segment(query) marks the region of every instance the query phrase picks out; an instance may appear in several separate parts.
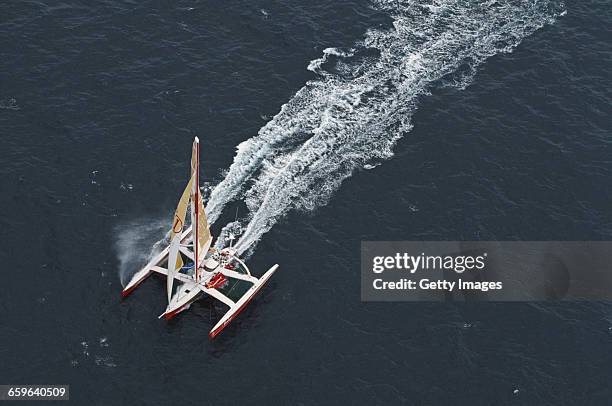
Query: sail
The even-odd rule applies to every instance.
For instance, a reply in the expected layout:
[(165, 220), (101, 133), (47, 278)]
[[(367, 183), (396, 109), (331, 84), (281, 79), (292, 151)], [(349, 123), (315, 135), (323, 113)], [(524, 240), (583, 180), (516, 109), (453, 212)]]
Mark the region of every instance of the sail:
[(189, 202), (195, 179), (195, 175), (191, 177), (182, 194), (176, 209), (173, 220), (172, 227), (170, 233), (170, 242), (168, 264), (167, 291), (168, 300), (169, 302), (171, 298), (175, 271), (181, 268), (183, 264), (179, 251), (180, 242), (185, 220), (187, 208)]
[(170, 239), (174, 238), (176, 234), (180, 235), (183, 231), (187, 208), (191, 194), (192, 189), (195, 178), (192, 176), (189, 181), (184, 190), (181, 196), (176, 209), (173, 220), (171, 232)]

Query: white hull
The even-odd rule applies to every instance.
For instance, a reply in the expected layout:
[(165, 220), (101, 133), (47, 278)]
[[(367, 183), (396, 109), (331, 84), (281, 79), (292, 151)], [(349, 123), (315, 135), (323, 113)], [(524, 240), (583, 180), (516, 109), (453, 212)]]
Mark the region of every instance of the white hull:
[(209, 337), (213, 338), (231, 322), (235, 317), (248, 303), (252, 298), (261, 288), (278, 268), (278, 265), (273, 265), (263, 276), (232, 306), (213, 328), (209, 331)]
[[(246, 269), (247, 273), (239, 273), (233, 270), (227, 269), (220, 265), (215, 270), (201, 271), (201, 280), (197, 285), (193, 277), (194, 276), (176, 272), (173, 279), (181, 284), (172, 297), (167, 308), (159, 317), (167, 320), (179, 313), (188, 309), (190, 304), (199, 298), (202, 294), (206, 294), (226, 304), (230, 308), (209, 332), (209, 337), (213, 338), (221, 332), (243, 309), (270, 278), (278, 268), (278, 264), (273, 266), (260, 278), (253, 277), (244, 263), (238, 257), (231, 257)], [(235, 302), (215, 288), (206, 288), (205, 283), (215, 273), (220, 273), (229, 278), (238, 279), (252, 284), (248, 291)], [(169, 251), (167, 246), (145, 266), (133, 276), (122, 292), (122, 296), (126, 296), (154, 272), (168, 277), (168, 269), (159, 265), (167, 259)], [(189, 240), (191, 233), (191, 227), (182, 234), (181, 241), (185, 242)], [(181, 247), (181, 252), (192, 259), (193, 253)]]
[(187, 309), (191, 303), (197, 299), (203, 292), (196, 286), (195, 282), (191, 283), (185, 283), (181, 285), (171, 300), (165, 311), (159, 318), (163, 317), (168, 320), (180, 312)]

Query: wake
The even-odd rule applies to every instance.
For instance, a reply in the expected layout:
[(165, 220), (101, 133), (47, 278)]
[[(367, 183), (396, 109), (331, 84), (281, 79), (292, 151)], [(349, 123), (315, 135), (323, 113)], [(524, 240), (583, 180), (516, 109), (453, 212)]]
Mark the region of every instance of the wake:
[[(418, 106), (418, 98), (437, 86), (452, 86), (462, 89), (470, 84), (479, 65), (493, 55), (512, 52), (525, 38), (565, 13), (563, 3), (556, 0), (491, 0), (478, 3), (464, 0), (434, 0), (417, 2), (413, 0), (376, 0), (373, 6), (390, 14), (394, 26), (389, 30), (374, 29), (367, 32), (364, 39), (349, 49), (326, 48), (321, 57), (310, 62), (308, 68), (319, 77), (306, 83), (254, 137), (238, 145), (236, 155), (225, 177), (211, 192), (206, 209), (210, 225), (217, 220), (229, 202), (243, 197), (249, 211), (236, 223), (244, 225), (244, 231), (235, 246), (239, 253), (252, 252), (257, 242), (290, 210), (312, 210), (326, 203), (343, 181), (360, 168), (371, 168), (393, 156), (393, 149), (398, 139), (412, 129), (411, 119)], [(143, 241), (133, 241), (141, 234), (143, 225), (138, 223), (138, 231), (125, 236), (118, 244), (122, 280), (125, 270), (136, 260), (130, 256)], [(217, 246), (224, 246), (237, 225), (234, 221), (223, 228), (217, 241)]]
[[(450, 85), (463, 89), (471, 83), (478, 66), (493, 55), (510, 52), (526, 37), (547, 24), (552, 24), (563, 11), (563, 3), (554, 1), (488, 1), (475, 4), (462, 0), (441, 0), (416, 3), (411, 0), (379, 0), (374, 6), (389, 13), (393, 19), (393, 29), (368, 31), (364, 40), (347, 50), (328, 48), (319, 59), (310, 62), (308, 69), (318, 74), (318, 79), (306, 83), (254, 137), (240, 144), (233, 162), (223, 181), (212, 191), (207, 208), (211, 221), (216, 220), (227, 203), (236, 198), (244, 197), (249, 212), (241, 222), (247, 225), (235, 248), (242, 253), (249, 249), (291, 209), (311, 210), (326, 203), (342, 182), (360, 168), (372, 166), (391, 157), (397, 140), (411, 130), (411, 117), (416, 110), (418, 97), (427, 94), (433, 86)], [(231, 224), (222, 231), (222, 235), (228, 235)]]

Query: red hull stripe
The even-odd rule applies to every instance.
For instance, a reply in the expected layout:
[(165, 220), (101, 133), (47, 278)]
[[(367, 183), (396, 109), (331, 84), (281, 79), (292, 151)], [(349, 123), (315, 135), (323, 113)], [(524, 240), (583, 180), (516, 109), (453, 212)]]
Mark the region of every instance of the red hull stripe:
[(168, 313), (164, 313), (163, 317), (164, 317), (165, 320), (169, 320), (185, 308), (185, 306), (183, 306), (179, 308), (172, 311)]
[(125, 289), (124, 288), (121, 294), (123, 298), (127, 296), (141, 283), (153, 272), (151, 271), (150, 271), (147, 273), (139, 280), (130, 287)]
[(220, 326), (216, 329), (209, 332), (209, 338), (213, 338), (221, 332), (243, 309), (263, 286), (265, 282), (260, 285), (242, 305)]

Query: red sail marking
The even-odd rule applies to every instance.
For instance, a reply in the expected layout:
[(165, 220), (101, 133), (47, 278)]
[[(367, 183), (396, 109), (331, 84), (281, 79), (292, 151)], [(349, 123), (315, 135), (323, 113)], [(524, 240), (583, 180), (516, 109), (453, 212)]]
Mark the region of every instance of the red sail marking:
[(175, 222), (173, 226), (173, 232), (176, 234), (182, 231), (183, 225), (183, 223), (179, 217), (175, 215)]

